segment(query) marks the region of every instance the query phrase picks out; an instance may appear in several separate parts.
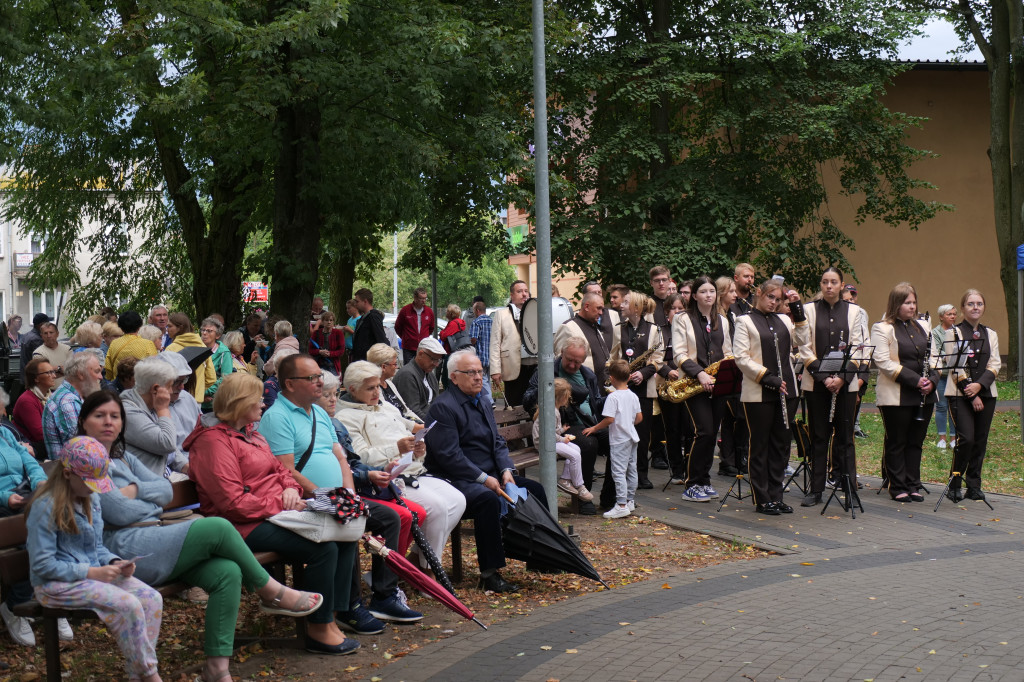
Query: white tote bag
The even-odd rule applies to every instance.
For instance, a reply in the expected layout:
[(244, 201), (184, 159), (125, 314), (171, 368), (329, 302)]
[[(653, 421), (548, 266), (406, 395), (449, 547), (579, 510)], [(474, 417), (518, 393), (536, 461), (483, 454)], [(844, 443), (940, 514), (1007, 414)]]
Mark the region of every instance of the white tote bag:
[(366, 516), (362, 516), (344, 523), (340, 522), (333, 516), (326, 513), (311, 511), (290, 511), (283, 511), (268, 518), (269, 522), (291, 531), (309, 540), (317, 543), (330, 542), (354, 542), (361, 538), (365, 530)]

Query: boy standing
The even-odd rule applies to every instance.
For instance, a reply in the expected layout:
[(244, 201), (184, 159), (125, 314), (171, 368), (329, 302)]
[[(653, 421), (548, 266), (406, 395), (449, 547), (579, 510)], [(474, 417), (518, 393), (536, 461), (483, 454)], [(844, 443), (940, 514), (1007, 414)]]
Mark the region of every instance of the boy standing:
[(641, 407), (637, 396), (628, 388), (629, 366), (623, 359), (611, 363), (608, 372), (614, 391), (606, 397), (602, 413), (603, 418), (598, 424), (583, 431), (583, 435), (588, 436), (594, 432), (607, 427), (609, 431), (611, 473), (615, 486), (617, 504), (602, 515), (606, 518), (613, 519), (629, 516), (635, 507), (634, 499), (638, 483), (637, 462), (637, 445), (640, 439), (635, 427), (642, 421)]

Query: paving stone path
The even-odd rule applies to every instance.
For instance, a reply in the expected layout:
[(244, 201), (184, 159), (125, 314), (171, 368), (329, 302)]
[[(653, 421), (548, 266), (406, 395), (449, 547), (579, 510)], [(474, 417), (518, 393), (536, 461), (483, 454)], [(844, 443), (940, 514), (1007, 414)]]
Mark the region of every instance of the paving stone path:
[[(753, 543), (781, 554), (767, 559), (729, 563), (621, 587), (535, 610), (530, 616), (452, 638), (417, 651), (374, 673), (384, 680), (583, 680), (720, 680), (724, 681), (821, 680), (1024, 680), (1024, 498), (989, 494), (995, 512), (981, 502), (943, 503), (937, 513), (932, 511), (942, 486), (932, 485), (924, 503), (895, 504), (885, 493), (875, 496), (879, 479), (861, 478), (868, 485), (861, 493), (865, 511), (854, 519), (834, 502), (823, 517), (821, 507), (800, 508), (797, 488), (786, 498), (797, 512), (775, 517), (757, 516), (749, 500), (730, 502), (718, 513), (717, 505), (681, 502), (681, 485), (662, 492), (657, 480), (667, 473), (651, 471), (656, 490), (640, 491), (638, 512), (673, 526)], [(730, 479), (718, 478), (713, 482), (723, 494)]]

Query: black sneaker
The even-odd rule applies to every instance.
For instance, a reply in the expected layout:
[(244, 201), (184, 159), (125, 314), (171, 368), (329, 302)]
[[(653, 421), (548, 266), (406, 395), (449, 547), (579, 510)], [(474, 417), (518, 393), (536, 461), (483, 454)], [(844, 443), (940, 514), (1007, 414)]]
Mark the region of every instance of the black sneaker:
[(580, 502), (579, 507), (579, 515), (595, 516), (597, 512), (595, 506), (592, 501), (587, 501), (585, 502)]
[(651, 481), (646, 477), (641, 477), (638, 481), (638, 489), (653, 489), (653, 485)]
[(946, 497), (952, 501), (957, 503), (963, 500), (964, 496), (960, 488), (951, 488), (946, 492)]
[(361, 604), (359, 604), (349, 611), (336, 613), (336, 621), (339, 628), (346, 631), (361, 635), (374, 635), (382, 633), (386, 627), (384, 623), (376, 618)]
[(985, 500), (985, 496), (981, 489), (972, 487), (967, 487), (965, 497), (967, 499), (979, 501)]
[(718, 475), (730, 477), (734, 477), (739, 474), (739, 470), (735, 466), (729, 465), (721, 465), (718, 470)]
[(660, 458), (654, 458), (650, 464), (651, 468), (661, 470), (665, 470), (669, 469), (669, 465), (666, 459)]
[(869, 436), (863, 430), (859, 429), (857, 429), (854, 433), (854, 437), (862, 439), (865, 439)]

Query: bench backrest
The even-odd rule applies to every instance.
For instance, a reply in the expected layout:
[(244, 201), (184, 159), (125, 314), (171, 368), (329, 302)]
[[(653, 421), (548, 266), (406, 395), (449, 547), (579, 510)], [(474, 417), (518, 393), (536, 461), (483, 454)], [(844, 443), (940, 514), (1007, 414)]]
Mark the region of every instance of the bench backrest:
[(29, 575), (29, 560), (28, 553), (24, 546), (27, 539), (27, 532), (24, 513), (0, 519), (0, 579), (6, 586), (28, 579)]

